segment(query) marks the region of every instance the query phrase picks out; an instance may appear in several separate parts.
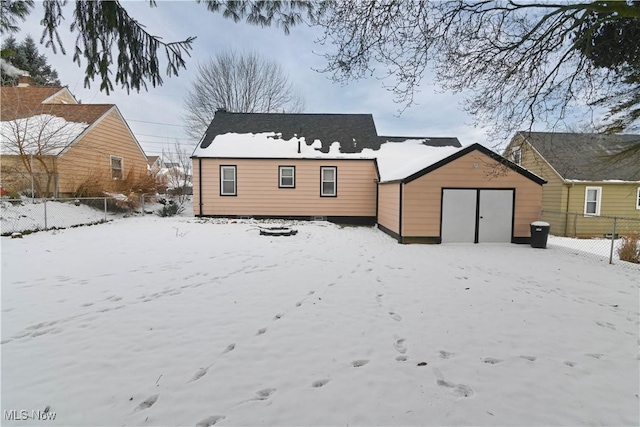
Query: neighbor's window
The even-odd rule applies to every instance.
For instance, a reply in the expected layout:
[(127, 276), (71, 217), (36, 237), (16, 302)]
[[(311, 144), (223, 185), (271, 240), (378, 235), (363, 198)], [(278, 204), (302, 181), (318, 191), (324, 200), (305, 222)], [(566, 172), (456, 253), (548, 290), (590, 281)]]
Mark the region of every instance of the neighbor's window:
[(295, 166), (279, 166), (279, 188), (295, 188)]
[(225, 196), (235, 196), (237, 192), (236, 173), (236, 166), (220, 166), (220, 195)]
[(584, 215), (600, 215), (601, 196), (602, 188), (600, 187), (586, 187), (585, 194), (585, 202)]
[(321, 196), (326, 197), (332, 197), (336, 196), (337, 169), (336, 167), (321, 167)]
[(123, 178), (123, 158), (121, 157), (114, 156), (110, 156), (110, 163), (111, 169), (112, 179), (117, 180), (119, 180)]
[(514, 148), (512, 152), (512, 159), (513, 163), (518, 164), (516, 165), (521, 165), (522, 155), (521, 148), (519, 147), (515, 148)]
[(636, 205), (636, 209), (640, 209), (640, 186), (637, 190)]

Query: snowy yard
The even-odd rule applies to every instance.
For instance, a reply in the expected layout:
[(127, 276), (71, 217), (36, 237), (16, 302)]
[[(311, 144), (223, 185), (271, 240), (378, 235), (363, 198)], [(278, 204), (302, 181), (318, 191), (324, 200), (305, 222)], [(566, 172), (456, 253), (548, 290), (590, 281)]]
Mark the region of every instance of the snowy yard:
[[(554, 249), (533, 249), (526, 245), (401, 245), (375, 228), (340, 227), (324, 222), (298, 224), (296, 237), (261, 237), (252, 221), (203, 221), (193, 218), (119, 218), (104, 225), (36, 233), (20, 239), (2, 238), (2, 397), (3, 425), (133, 425), (148, 426), (299, 425), (303, 426), (390, 425), (639, 425), (639, 271), (599, 263)], [(7, 420), (7, 415), (48, 409), (55, 421)]]

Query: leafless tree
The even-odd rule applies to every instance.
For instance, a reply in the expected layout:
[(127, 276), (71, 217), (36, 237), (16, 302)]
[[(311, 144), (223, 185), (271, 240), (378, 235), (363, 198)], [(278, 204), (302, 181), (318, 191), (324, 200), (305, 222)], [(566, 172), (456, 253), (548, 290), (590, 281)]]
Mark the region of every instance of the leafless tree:
[(160, 183), (167, 187), (168, 191), (174, 196), (179, 207), (182, 207), (191, 193), (189, 190), (192, 185), (192, 164), (189, 152), (185, 149), (179, 141), (176, 141), (171, 150), (163, 150), (161, 157), (162, 164), (156, 176)]
[(198, 74), (185, 98), (185, 106), (187, 113), (184, 117), (188, 134), (195, 138), (200, 138), (213, 118), (216, 110), (221, 108), (231, 112), (258, 113), (281, 112), (295, 113), (303, 111), (304, 103), (301, 97), (293, 88), (289, 78), (277, 62), (266, 59), (255, 53), (238, 54), (234, 51), (228, 51), (197, 65)]
[[(399, 1), (385, 0), (358, 2), (337, 1), (326, 4), (328, 11), (320, 15), (315, 23), (325, 31), (321, 43), (328, 45), (327, 66), (322, 71), (331, 73), (334, 79), (342, 82), (378, 74), (395, 96), (395, 100), (403, 105), (401, 110), (416, 103), (414, 96), (427, 71), (433, 71), (437, 82), (443, 88), (469, 94), (465, 107), (475, 118), (477, 123), (492, 126), (495, 136), (503, 138), (515, 131), (541, 123), (549, 129), (569, 115), (589, 105), (600, 130), (618, 131), (638, 125), (640, 95), (617, 111), (613, 108), (622, 98), (611, 94), (638, 93), (640, 85), (630, 77), (640, 74), (637, 38), (630, 31), (620, 32), (619, 41), (635, 54), (626, 56), (637, 61), (624, 68), (614, 65), (617, 58), (608, 63), (594, 61), (593, 51), (604, 46), (594, 44), (595, 37), (605, 25), (626, 21), (628, 30), (637, 28), (640, 17), (640, 4), (632, 1), (606, 2), (601, 1), (552, 3), (508, 0), (489, 1), (452, 0), (448, 1)], [(629, 115), (622, 121), (612, 115)], [(607, 117), (605, 107), (612, 113)]]
[(79, 124), (69, 122), (57, 116), (46, 114), (38, 114), (23, 118), (0, 122), (0, 138), (2, 142), (3, 168), (3, 178), (10, 186), (14, 185), (16, 190), (24, 190), (30, 186), (33, 193), (43, 196), (51, 196), (54, 192), (54, 187), (57, 170), (57, 155), (75, 139), (82, 130), (77, 128)]

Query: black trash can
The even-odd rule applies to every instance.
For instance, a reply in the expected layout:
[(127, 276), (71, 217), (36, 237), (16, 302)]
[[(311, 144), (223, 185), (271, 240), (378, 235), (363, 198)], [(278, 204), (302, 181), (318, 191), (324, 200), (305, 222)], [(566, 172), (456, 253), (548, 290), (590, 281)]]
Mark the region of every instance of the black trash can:
[(550, 228), (550, 224), (546, 222), (540, 221), (536, 221), (530, 224), (531, 242), (531, 247), (536, 248), (546, 248)]

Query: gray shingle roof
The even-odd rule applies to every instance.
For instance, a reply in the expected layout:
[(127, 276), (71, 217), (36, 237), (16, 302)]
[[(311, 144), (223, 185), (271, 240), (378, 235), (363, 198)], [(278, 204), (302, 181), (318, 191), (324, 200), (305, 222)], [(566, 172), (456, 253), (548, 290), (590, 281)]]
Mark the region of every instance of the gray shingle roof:
[(227, 133), (255, 133), (270, 132), (281, 133), (281, 139), (288, 140), (295, 136), (305, 138), (306, 143), (310, 145), (316, 140), (320, 140), (322, 144), (321, 152), (328, 152), (332, 142), (341, 142), (341, 153), (359, 153), (365, 148), (378, 149), (380, 144), (372, 115), (368, 114), (294, 114), (272, 113), (230, 113), (222, 111), (218, 111), (207, 130), (201, 144), (201, 148), (207, 148), (216, 136)]
[(200, 144), (200, 148), (207, 148), (218, 135), (229, 133), (236, 133), (241, 134), (271, 132), (280, 133), (282, 139), (288, 140), (295, 136), (305, 138), (306, 143), (310, 145), (316, 140), (320, 140), (322, 144), (321, 152), (327, 153), (334, 142), (340, 142), (340, 153), (359, 153), (366, 148), (377, 150), (387, 141), (399, 142), (409, 139), (423, 139), (425, 145), (440, 147), (445, 146), (461, 147), (460, 142), (455, 138), (397, 137), (378, 136), (372, 114), (295, 114), (273, 113), (230, 113), (220, 109), (215, 115)]
[(523, 132), (519, 132), (544, 158), (564, 179), (572, 180), (593, 181), (619, 180), (626, 181), (640, 181), (640, 135), (622, 134), (612, 135), (577, 133)]

